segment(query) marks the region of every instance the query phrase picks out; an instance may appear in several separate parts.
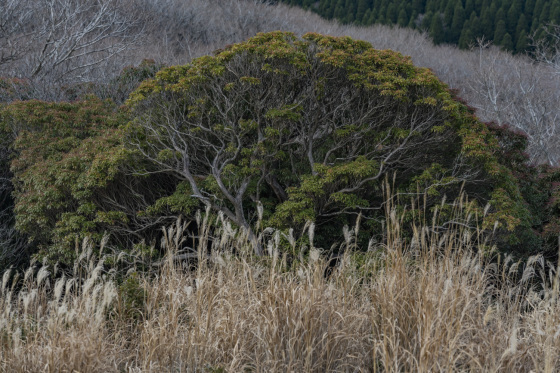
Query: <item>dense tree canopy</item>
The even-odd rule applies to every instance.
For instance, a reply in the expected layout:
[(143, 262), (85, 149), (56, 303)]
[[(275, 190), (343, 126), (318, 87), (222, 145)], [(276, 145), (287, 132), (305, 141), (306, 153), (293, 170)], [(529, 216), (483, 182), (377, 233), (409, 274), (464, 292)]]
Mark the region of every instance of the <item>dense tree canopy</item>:
[[(161, 221), (148, 219), (137, 214), (161, 196), (174, 189), (173, 183), (166, 179), (134, 176), (127, 171), (132, 163), (137, 168), (143, 163), (122, 143), (122, 131), (118, 128), (126, 123), (126, 116), (118, 112), (118, 108), (113, 101), (118, 102), (143, 79), (154, 75), (156, 67), (151, 61), (145, 61), (140, 66), (126, 68), (121, 75), (109, 84), (100, 86), (90, 85), (74, 87), (76, 94), (91, 91), (101, 96), (113, 98), (103, 100), (93, 95), (80, 96), (76, 102), (48, 102), (35, 100), (17, 101), (0, 108), (0, 139), (2, 182), (0, 192), (4, 220), (10, 218), (15, 212), (15, 228), (30, 241), (28, 249), (41, 254), (53, 260), (69, 263), (73, 260), (75, 243), (87, 236), (99, 240), (106, 232), (111, 233), (113, 241), (123, 248), (129, 246), (131, 240), (139, 242), (143, 239), (150, 239), (150, 231), (159, 229)], [(11, 256), (24, 255), (10, 251)], [(12, 257), (5, 260), (18, 262)], [(2, 233), (8, 229), (4, 226)]]
[[(258, 210), (262, 206), (266, 223), (282, 227), (301, 226), (306, 220), (317, 223), (319, 237), (331, 238), (360, 214), (365, 217), (370, 229), (379, 228), (383, 200), (382, 185), (385, 178), (395, 176), (400, 192), (407, 195), (428, 194), (431, 203), (439, 203), (445, 193), (452, 201), (462, 188), (476, 199), (481, 210), (488, 201), (492, 207), (482, 223), (487, 228), (496, 226), (510, 232), (520, 227), (531, 228), (531, 213), (506, 159), (498, 156), (501, 144), (496, 132), (477, 120), (467, 107), (455, 100), (443, 84), (428, 70), (414, 67), (409, 59), (395, 52), (374, 50), (369, 43), (308, 33), (301, 40), (289, 33), (275, 32), (257, 36), (220, 52), (214, 57), (203, 57), (188, 65), (164, 69), (134, 92), (127, 104), (134, 118), (129, 127), (130, 140), (142, 155), (156, 164), (161, 172), (175, 175), (188, 195), (188, 206), (195, 206), (195, 201), (223, 214), (250, 232)], [(517, 236), (510, 243), (520, 242)]]
[(543, 27), (549, 24), (560, 24), (560, 0), (499, 0), (485, 1), (463, 0), (419, 0), (413, 1), (391, 0), (322, 0), (318, 1), (296, 0), (281, 0), (286, 3), (308, 8), (329, 19), (334, 18), (346, 23), (354, 23), (362, 25), (369, 25), (377, 23), (391, 24), (427, 30), (437, 44), (442, 42), (453, 43), (465, 48), (482, 37), (508, 50), (519, 52), (525, 52), (528, 46), (527, 36), (542, 31)]

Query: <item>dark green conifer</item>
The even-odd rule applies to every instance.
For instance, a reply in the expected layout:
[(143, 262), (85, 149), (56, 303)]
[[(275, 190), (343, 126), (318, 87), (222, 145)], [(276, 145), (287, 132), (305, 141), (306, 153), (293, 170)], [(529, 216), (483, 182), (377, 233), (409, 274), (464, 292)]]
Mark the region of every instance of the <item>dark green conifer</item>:
[(481, 36), (482, 36), (481, 22), (475, 11), (472, 11), (468, 20), (470, 28), (472, 34), (472, 38), (473, 40)]
[(498, 45), (502, 45), (502, 41), (507, 32), (506, 27), (505, 21), (503, 19), (498, 21), (493, 38), (494, 44)]
[(442, 43), (444, 40), (444, 32), (442, 22), (442, 20), (439, 14), (437, 14), (432, 17), (432, 20), (429, 33), (433, 40), (436, 45)]
[(408, 23), (409, 20), (407, 15), (405, 9), (401, 9), (398, 15), (397, 24), (402, 27), (406, 27)]
[(448, 41), (456, 43), (459, 40), (465, 20), (466, 16), (465, 17), (465, 12), (461, 3), (461, 1), (457, 1), (456, 4), (449, 34), (450, 38)]
[(456, 0), (449, 0), (445, 8), (444, 13), (443, 22), (446, 26), (450, 26), (452, 22), (454, 14), (455, 4)]
[(370, 21), (370, 20), (372, 13), (371, 9), (367, 9), (360, 22), (361, 22), (362, 25), (367, 25), (371, 24)]
[(515, 39), (518, 40), (521, 34), (521, 32), (527, 30), (527, 25), (526, 18), (524, 14), (521, 14), (518, 21), (515, 32)]
[(533, 16), (533, 12), (536, 4), (536, 0), (525, 0), (525, 3), (523, 9), (523, 13), (527, 18), (527, 19), (531, 20)]
[(551, 9), (550, 6), (550, 2), (549, 4), (548, 2), (543, 5), (543, 8), (539, 17), (539, 22), (541, 26), (544, 25), (548, 24), (550, 19), (550, 13)]
[(481, 34), (487, 39), (492, 39), (494, 35), (494, 23), (492, 15), (491, 17), (491, 12), (488, 8), (487, 10), (483, 12), (481, 18), (480, 22)]
[(418, 15), (415, 10), (413, 12), (409, 20), (407, 27), (412, 28), (417, 28), (418, 24), (417, 25)]
[(475, 7), (474, 2), (473, 0), (466, 0), (465, 5), (465, 14), (469, 15), (470, 14), (474, 11), (475, 11)]
[(359, 0), (357, 4), (355, 19), (357, 23), (364, 23), (363, 21), (369, 9), (369, 5), (367, 0)]
[(523, 53), (527, 50), (528, 46), (528, 40), (527, 35), (525, 30), (522, 30), (519, 35), (515, 49), (516, 53)]
[(503, 38), (501, 42), (502, 48), (508, 51), (513, 51), (514, 47), (512, 38), (510, 34), (508, 33), (506, 33)]
[(341, 20), (345, 17), (346, 13), (344, 8), (345, 6), (345, 0), (338, 0), (334, 11), (334, 18)]
[(344, 9), (346, 14), (344, 18), (341, 20), (346, 23), (350, 23), (354, 22), (355, 18), (356, 7), (356, 3), (355, 0), (346, 0), (346, 3)]
[(432, 11), (429, 11), (425, 14), (424, 14), (422, 19), (420, 27), (422, 30), (426, 30), (429, 31), (430, 29), (431, 24), (433, 15)]
[(521, 0), (513, 0), (513, 1), (507, 13), (506, 20), (506, 24), (507, 32), (511, 35), (515, 34), (516, 28), (521, 14), (522, 8)]
[(459, 40), (459, 48), (465, 49), (469, 48), (474, 39), (472, 30), (471, 30), (469, 21), (465, 21)]
[(554, 0), (552, 3), (551, 7), (550, 22), (554, 24), (560, 24), (560, 0)]
[(391, 2), (387, 7), (386, 16), (386, 22), (391, 23), (396, 23), (398, 19), (397, 7), (396, 7), (395, 3)]

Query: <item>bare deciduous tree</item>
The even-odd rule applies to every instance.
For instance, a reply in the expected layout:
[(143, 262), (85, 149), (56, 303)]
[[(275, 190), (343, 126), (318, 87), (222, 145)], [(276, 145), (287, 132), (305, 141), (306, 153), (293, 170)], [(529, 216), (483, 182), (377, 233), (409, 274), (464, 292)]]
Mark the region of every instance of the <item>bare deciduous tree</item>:
[(122, 0), (97, 0), (93, 1), (77, 0), (2, 0), (2, 11), (0, 15), (0, 76), (24, 78), (33, 83), (34, 88), (44, 90), (49, 89), (56, 91), (56, 85), (91, 81), (107, 73), (107, 68), (117, 73), (123, 66), (113, 66), (109, 63), (111, 59), (119, 55), (136, 43), (141, 35), (139, 20), (129, 8), (129, 2)]
[(543, 28), (540, 39), (536, 35), (532, 35), (531, 40), (534, 50), (534, 55), (537, 60), (553, 68), (557, 74), (560, 74), (560, 25), (550, 24)]
[(27, 44), (32, 33), (31, 27), (29, 25), (33, 12), (29, 5), (25, 1), (13, 0), (0, 0), (0, 65), (5, 64), (20, 59), (28, 50)]
[(28, 60), (31, 70), (31, 77), (50, 74), (56, 71), (56, 77), (61, 79), (70, 74), (80, 79), (87, 73), (89, 68), (100, 64), (115, 55), (122, 52), (138, 37), (130, 32), (134, 22), (125, 11), (120, 0), (104, 0), (92, 1), (70, 0), (43, 0), (40, 5), (40, 12), (39, 17), (42, 22), (34, 36), (37, 40), (37, 49)]
[(560, 92), (558, 91), (559, 77), (554, 75), (549, 67), (535, 62), (526, 57), (516, 57), (493, 48), (489, 48), (487, 44), (481, 44), (477, 50), (478, 60), (466, 85), (463, 89), (469, 102), (478, 109), (477, 114), (481, 119), (509, 125), (524, 132), (528, 137), (529, 143), (528, 150), (531, 163), (544, 163), (554, 166), (560, 161), (560, 146), (558, 139), (560, 132), (560, 109), (557, 104), (560, 99)]

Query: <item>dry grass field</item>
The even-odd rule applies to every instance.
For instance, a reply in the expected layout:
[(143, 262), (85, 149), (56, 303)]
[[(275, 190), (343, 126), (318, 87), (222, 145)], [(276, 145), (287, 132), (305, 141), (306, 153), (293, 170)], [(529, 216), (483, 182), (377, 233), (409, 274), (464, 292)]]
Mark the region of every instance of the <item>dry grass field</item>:
[(62, 275), (54, 268), (32, 267), (22, 274), (5, 273), (1, 284), (0, 317), (0, 371), (8, 372), (398, 372), (466, 371), (471, 372), (555, 372), (560, 365), (560, 314), (558, 275), (553, 269), (546, 273), (543, 257), (535, 257), (522, 266), (509, 260), (492, 260), (492, 255), (476, 253), (484, 251), (477, 232), (458, 225), (444, 233), (434, 233), (436, 227), (425, 224), (413, 224), (413, 238), (405, 239), (403, 218), (389, 205), (383, 242), (371, 241), (367, 252), (355, 253), (356, 229), (348, 229), (341, 247), (348, 250), (330, 276), (325, 276), (326, 261), (320, 249), (313, 247), (313, 225), (307, 227), (306, 246), (301, 246), (289, 233), (267, 232), (267, 256), (256, 259), (241, 232), (236, 232), (221, 216), (199, 218), (198, 265), (186, 268), (173, 258), (189, 239), (185, 224), (180, 222), (164, 230), (163, 239), (169, 253), (165, 261), (148, 265), (139, 258), (118, 258), (131, 263), (126, 274), (107, 269), (103, 262), (110, 259), (109, 248), (96, 249), (86, 241), (72, 272)]

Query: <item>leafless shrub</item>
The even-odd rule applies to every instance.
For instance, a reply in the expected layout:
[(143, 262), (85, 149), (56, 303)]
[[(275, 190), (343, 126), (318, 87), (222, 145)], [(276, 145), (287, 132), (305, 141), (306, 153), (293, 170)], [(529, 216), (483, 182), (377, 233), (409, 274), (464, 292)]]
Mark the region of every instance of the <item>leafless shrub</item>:
[(0, 66), (19, 59), (28, 51), (27, 40), (32, 31), (29, 25), (33, 12), (29, 5), (22, 1), (16, 0), (0, 0), (0, 7), (1, 11), (0, 16)]

